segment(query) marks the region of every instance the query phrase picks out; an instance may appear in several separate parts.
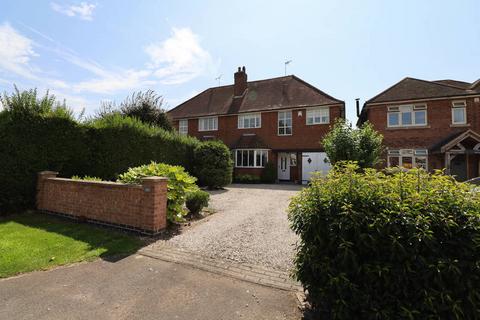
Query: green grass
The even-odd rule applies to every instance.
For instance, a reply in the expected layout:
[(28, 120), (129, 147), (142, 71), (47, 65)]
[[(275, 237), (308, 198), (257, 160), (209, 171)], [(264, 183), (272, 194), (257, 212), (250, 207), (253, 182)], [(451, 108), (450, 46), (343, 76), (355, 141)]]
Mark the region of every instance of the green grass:
[(112, 257), (124, 256), (134, 252), (142, 246), (143, 242), (138, 238), (128, 234), (94, 226), (84, 223), (80, 223), (39, 213), (25, 213), (6, 216), (0, 219), (0, 278), (14, 275), (35, 270), (42, 270), (79, 261), (90, 261), (100, 257)]

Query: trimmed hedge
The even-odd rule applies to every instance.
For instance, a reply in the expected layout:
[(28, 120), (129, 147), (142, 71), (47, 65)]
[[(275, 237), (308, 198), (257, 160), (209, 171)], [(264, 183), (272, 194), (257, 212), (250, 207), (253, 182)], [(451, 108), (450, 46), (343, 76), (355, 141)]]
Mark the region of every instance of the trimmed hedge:
[(209, 201), (210, 197), (209, 193), (206, 192), (202, 190), (196, 190), (196, 191), (188, 193), (186, 198), (186, 202), (185, 204), (187, 208), (191, 214), (196, 214), (200, 213), (203, 208), (208, 206)]
[(194, 160), (195, 162), (193, 171), (195, 176), (198, 177), (200, 185), (206, 186), (210, 189), (224, 187), (232, 182), (233, 163), (230, 151), (224, 143), (220, 141), (207, 141), (196, 146), (194, 150)]
[(370, 168), (361, 173), (357, 164), (347, 164), (334, 168), (326, 178), (313, 179), (310, 186), (293, 199), (289, 207), (289, 217), (292, 228), (300, 237), (295, 260), (296, 276), (308, 291), (313, 306), (321, 319), (472, 319), (480, 317), (480, 193), (467, 184), (459, 183), (451, 177), (438, 172), (432, 175), (418, 168), (405, 173), (401, 170), (385, 173)]

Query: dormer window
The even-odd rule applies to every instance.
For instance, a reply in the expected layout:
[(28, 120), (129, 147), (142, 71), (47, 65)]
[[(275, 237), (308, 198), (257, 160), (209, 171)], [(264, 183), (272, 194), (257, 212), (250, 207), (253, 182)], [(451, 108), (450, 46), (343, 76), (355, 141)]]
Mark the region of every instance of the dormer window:
[(466, 102), (464, 101), (456, 101), (452, 102), (452, 124), (457, 125), (467, 124), (466, 123)]
[(407, 105), (393, 106), (389, 106), (387, 115), (388, 127), (400, 127), (421, 126), (425, 126), (427, 123), (427, 109), (426, 105), (422, 104), (416, 105)]

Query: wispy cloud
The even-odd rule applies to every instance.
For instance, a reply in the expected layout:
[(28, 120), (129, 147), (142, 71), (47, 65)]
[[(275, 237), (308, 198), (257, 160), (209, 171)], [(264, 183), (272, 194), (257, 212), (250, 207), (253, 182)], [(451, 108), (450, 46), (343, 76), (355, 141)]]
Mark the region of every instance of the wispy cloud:
[(189, 28), (173, 28), (171, 37), (160, 43), (153, 43), (145, 47), (145, 52), (149, 55), (151, 60), (148, 66), (154, 70), (154, 75), (164, 84), (178, 84), (186, 82), (196, 77), (209, 70), (213, 65), (211, 56), (208, 51), (202, 48), (197, 35), (192, 32)]
[(30, 63), (32, 57), (37, 56), (33, 49), (33, 42), (28, 38), (19, 33), (7, 23), (0, 25), (0, 71), (3, 70), (4, 72), (13, 73), (19, 76), (29, 79), (35, 79), (33, 68)]
[(96, 4), (84, 2), (76, 5), (62, 5), (51, 1), (50, 5), (53, 10), (60, 13), (70, 17), (77, 17), (83, 20), (92, 20), (94, 11), (96, 7)]

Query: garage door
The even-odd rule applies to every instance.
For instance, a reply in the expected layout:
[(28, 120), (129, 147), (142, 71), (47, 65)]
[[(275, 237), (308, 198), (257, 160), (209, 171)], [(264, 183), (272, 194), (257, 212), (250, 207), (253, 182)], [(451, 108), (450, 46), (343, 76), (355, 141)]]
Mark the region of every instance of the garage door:
[(302, 155), (302, 183), (305, 184), (311, 179), (312, 174), (316, 172), (320, 172), (323, 174), (327, 174), (331, 167), (330, 163), (326, 161), (327, 159), (326, 153), (322, 152), (303, 152)]

